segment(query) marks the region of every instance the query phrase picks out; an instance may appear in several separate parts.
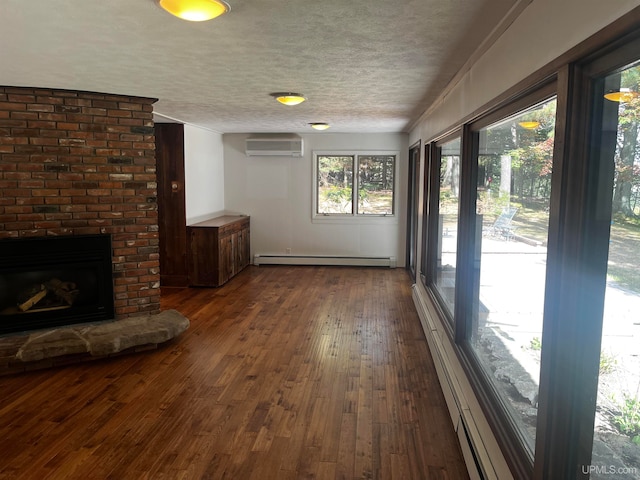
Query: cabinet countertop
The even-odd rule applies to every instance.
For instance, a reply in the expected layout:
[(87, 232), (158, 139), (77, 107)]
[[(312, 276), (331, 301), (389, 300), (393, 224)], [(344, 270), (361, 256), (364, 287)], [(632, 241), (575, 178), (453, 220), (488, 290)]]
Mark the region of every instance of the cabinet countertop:
[(217, 217), (197, 223), (188, 226), (190, 227), (219, 227), (245, 219), (249, 219), (249, 216), (243, 215), (226, 215)]

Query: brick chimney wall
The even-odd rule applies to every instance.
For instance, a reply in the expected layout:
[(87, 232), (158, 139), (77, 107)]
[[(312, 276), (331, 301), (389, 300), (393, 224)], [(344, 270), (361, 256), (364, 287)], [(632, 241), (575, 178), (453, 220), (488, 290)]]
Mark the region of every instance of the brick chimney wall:
[(152, 116), (154, 99), (86, 92), (33, 88), (0, 87), (0, 238), (94, 234), (111, 234), (113, 249), (113, 263), (116, 319), (143, 313), (159, 312), (160, 291), (156, 169), (154, 125)]

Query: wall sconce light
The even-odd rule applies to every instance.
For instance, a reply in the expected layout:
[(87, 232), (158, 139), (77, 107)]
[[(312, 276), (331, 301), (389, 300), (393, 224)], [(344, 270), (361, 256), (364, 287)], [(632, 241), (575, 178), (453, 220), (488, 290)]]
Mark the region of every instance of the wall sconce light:
[(188, 21), (204, 21), (212, 19), (230, 11), (230, 6), (222, 0), (156, 0), (159, 6), (168, 12), (175, 16)]
[(328, 123), (322, 122), (315, 122), (309, 124), (311, 127), (317, 130), (325, 130), (331, 127), (330, 126)]
[(270, 95), (275, 97), (277, 101), (285, 105), (291, 106), (300, 104), (306, 100), (306, 98), (303, 94), (288, 92), (277, 92)]

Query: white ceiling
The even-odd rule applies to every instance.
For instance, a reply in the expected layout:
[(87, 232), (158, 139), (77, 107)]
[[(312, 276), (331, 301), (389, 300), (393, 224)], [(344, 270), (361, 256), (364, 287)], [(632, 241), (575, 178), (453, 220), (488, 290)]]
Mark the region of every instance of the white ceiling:
[[(188, 22), (175, 18), (159, 8), (154, 0), (0, 0), (0, 85), (58, 88), (159, 98), (153, 109), (166, 118), (197, 125), (222, 133), (275, 132), (309, 132), (309, 122), (329, 122), (333, 128), (328, 132), (404, 132), (414, 123), (518, 0), (509, 0), (273, 0), (229, 0), (231, 12), (208, 22)], [(309, 100), (295, 107), (279, 105), (269, 94), (280, 91), (302, 92)]]

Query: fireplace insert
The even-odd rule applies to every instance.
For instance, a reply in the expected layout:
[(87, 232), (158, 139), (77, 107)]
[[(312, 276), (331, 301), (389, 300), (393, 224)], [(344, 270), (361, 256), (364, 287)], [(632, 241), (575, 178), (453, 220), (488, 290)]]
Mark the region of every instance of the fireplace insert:
[(18, 332), (88, 322), (113, 319), (114, 313), (114, 302), (111, 235), (84, 235), (80, 236), (42, 237), (0, 240), (0, 333)]

